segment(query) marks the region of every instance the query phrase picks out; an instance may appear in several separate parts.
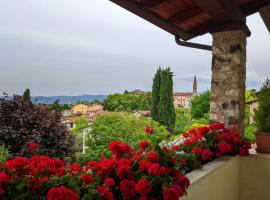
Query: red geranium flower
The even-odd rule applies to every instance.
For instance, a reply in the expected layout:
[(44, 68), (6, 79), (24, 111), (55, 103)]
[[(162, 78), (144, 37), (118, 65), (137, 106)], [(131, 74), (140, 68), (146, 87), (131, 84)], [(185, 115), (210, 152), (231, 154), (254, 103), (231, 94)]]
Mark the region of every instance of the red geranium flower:
[(145, 129), (145, 133), (148, 134), (152, 134), (154, 131), (155, 130), (151, 127), (146, 127)]
[(104, 181), (104, 182), (107, 186), (111, 187), (115, 186), (115, 180), (112, 178), (106, 178)]
[(78, 174), (82, 172), (82, 168), (80, 164), (76, 163), (74, 164), (70, 166), (69, 165), (70, 172), (71, 170), (70, 175), (72, 176), (75, 174), (73, 173), (78, 173)]
[(179, 160), (179, 162), (182, 166), (186, 166), (187, 164), (187, 163), (186, 159), (183, 158)]
[(192, 153), (197, 154), (201, 154), (202, 153), (202, 149), (198, 147), (194, 147), (192, 151)]
[(136, 183), (134, 181), (128, 180), (122, 180), (120, 183), (120, 189), (122, 193), (124, 199), (131, 199), (135, 197), (136, 197), (136, 189), (135, 191)]
[(207, 161), (205, 160), (210, 160), (213, 154), (212, 152), (211, 152), (207, 149), (203, 149), (201, 153), (201, 156), (202, 160)]
[(30, 142), (28, 149), (29, 147), (29, 151), (34, 151), (35, 149), (39, 149), (40, 147), (41, 146), (37, 143), (33, 142), (31, 144)]
[(95, 180), (91, 175), (87, 174), (83, 174), (81, 177), (81, 180), (86, 184), (94, 183), (95, 181)]
[(141, 178), (136, 185), (136, 191), (142, 195), (148, 195), (146, 194), (151, 193), (151, 189), (152, 190), (150, 182), (149, 183), (148, 179), (144, 178)]
[(107, 200), (112, 200), (114, 199), (113, 194), (106, 186), (99, 186), (96, 191), (99, 195), (100, 197), (101, 195), (102, 199)]
[(2, 171), (0, 174), (0, 187), (2, 185), (3, 186), (8, 184), (9, 178), (5, 171)]
[(144, 140), (145, 141), (141, 141), (139, 144), (139, 147), (143, 149), (147, 148), (149, 146), (149, 142)]
[(230, 144), (226, 142), (222, 142), (218, 144), (218, 149), (223, 153), (228, 153), (232, 152), (232, 148), (231, 144)]
[(146, 157), (147, 160), (154, 163), (154, 162), (158, 162), (159, 160), (159, 155), (155, 152), (149, 152)]
[(57, 187), (52, 187), (47, 194), (47, 200), (80, 200), (80, 196), (72, 190), (68, 188), (67, 188), (64, 186), (61, 186)]

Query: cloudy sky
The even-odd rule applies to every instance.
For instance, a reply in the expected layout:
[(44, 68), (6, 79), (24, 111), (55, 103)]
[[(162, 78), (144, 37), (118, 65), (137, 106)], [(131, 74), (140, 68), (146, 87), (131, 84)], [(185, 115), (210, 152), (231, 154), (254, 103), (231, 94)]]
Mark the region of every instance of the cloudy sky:
[[(180, 47), (175, 44), (173, 36), (121, 8), (107, 0), (0, 0), (0, 93), (6, 92), (10, 95), (14, 93), (19, 94), (26, 88), (30, 88), (32, 95), (69, 95), (92, 94), (105, 94), (137, 89), (150, 90), (153, 76), (158, 66), (170, 66), (175, 73), (174, 86), (174, 91), (188, 91), (192, 89), (192, 81), (194, 74), (198, 76), (198, 87), (201, 92), (210, 87), (211, 65), (211, 53), (206, 51)], [(248, 40), (247, 81), (247, 86), (251, 88), (259, 88), (264, 79), (270, 75), (270, 36), (259, 15), (254, 15), (248, 18), (248, 24), (253, 34)], [(205, 35), (192, 41), (211, 44), (211, 35)]]

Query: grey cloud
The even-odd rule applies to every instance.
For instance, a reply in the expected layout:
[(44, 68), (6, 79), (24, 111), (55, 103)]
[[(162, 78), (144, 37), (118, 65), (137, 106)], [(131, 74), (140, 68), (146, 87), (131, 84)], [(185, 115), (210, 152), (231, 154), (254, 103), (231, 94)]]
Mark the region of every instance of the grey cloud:
[[(73, 0), (48, 0), (44, 1), (28, 0), (2, 0), (0, 4), (0, 87), (0, 92), (6, 91), (10, 94), (15, 93), (20, 93), (28, 86), (34, 95), (63, 95), (96, 94), (118, 92), (135, 89), (150, 90), (153, 76), (158, 66), (171, 67), (175, 74), (174, 87), (176, 91), (186, 91), (192, 89), (192, 82), (194, 74), (198, 75), (199, 90), (202, 91), (210, 87), (211, 65), (211, 53), (203, 51), (180, 47), (175, 44), (173, 36), (106, 0), (83, 0), (79, 1)], [(248, 44), (248, 57), (247, 61), (248, 79), (247, 85), (258, 87), (270, 72), (268, 64), (270, 59), (266, 52), (270, 45), (269, 35), (258, 15), (254, 15), (247, 20), (253, 32)], [(195, 38), (193, 41), (202, 43), (211, 44), (211, 35)]]

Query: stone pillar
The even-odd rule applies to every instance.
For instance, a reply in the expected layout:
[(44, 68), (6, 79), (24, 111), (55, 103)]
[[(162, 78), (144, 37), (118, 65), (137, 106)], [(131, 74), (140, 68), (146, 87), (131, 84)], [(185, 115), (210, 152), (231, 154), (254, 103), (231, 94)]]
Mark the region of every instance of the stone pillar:
[(242, 135), (244, 131), (244, 117), (245, 95), (246, 67), (246, 36), (243, 31), (238, 31), (233, 31), (214, 33), (213, 36), (213, 44), (212, 71), (211, 89), (210, 108), (210, 122), (224, 122), (225, 126), (229, 128), (236, 127)]

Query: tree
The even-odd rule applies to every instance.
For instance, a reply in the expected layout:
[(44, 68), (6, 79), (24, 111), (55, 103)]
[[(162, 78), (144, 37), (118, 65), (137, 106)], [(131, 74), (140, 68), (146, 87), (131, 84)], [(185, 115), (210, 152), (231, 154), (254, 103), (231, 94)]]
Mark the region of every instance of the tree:
[[(88, 135), (86, 143), (87, 146), (86, 153), (90, 158), (94, 159), (98, 159), (102, 155), (108, 156), (110, 153), (107, 148), (108, 144), (115, 140), (119, 140), (123, 142), (127, 143), (133, 147), (136, 148), (139, 141), (144, 140), (148, 140), (152, 145), (156, 145), (163, 141), (169, 134), (165, 127), (160, 125), (159, 123), (151, 119), (152, 118), (138, 117), (129, 113), (114, 112), (99, 116), (96, 121), (92, 127), (92, 131)], [(154, 132), (150, 134), (145, 132), (146, 127), (152, 127)]]
[(159, 112), (158, 110), (159, 116), (159, 123), (167, 127), (170, 132), (172, 133), (174, 128), (175, 122), (175, 113), (173, 101), (173, 74), (169, 68), (162, 70), (161, 75), (160, 93), (159, 94), (160, 98), (159, 105)]
[(267, 79), (261, 89), (259, 96), (259, 106), (258, 110), (255, 110), (255, 114), (254, 118), (256, 126), (258, 129), (258, 131), (265, 132), (270, 132), (270, 81), (267, 77)]
[(153, 80), (152, 92), (151, 109), (151, 115), (153, 120), (159, 121), (159, 111), (160, 97), (160, 93), (161, 77), (161, 70), (160, 66), (157, 71)]
[(150, 93), (144, 93), (137, 95), (139, 94), (129, 93), (125, 93), (123, 94), (117, 94), (109, 95), (104, 101), (104, 108), (109, 111), (121, 111), (130, 112), (138, 110), (150, 110), (151, 98), (151, 97)]
[(181, 134), (187, 131), (192, 123), (192, 120), (191, 115), (189, 109), (185, 108), (178, 108), (174, 111), (176, 111), (176, 120), (174, 129), (174, 133), (179, 134)]
[(46, 155), (61, 158), (68, 157), (72, 157), (74, 152), (73, 146), (75, 142), (74, 138), (67, 129), (64, 124), (61, 123), (60, 119), (56, 117), (55, 113), (51, 112), (47, 106), (42, 106), (33, 104), (27, 100), (20, 96), (14, 96), (13, 99), (8, 100), (4, 99), (0, 99), (0, 143), (4, 143), (6, 147), (9, 147), (10, 153), (14, 156), (30, 156), (32, 155), (28, 148), (29, 144), (33, 142), (40, 144), (40, 149), (39, 154)]
[(31, 101), (30, 90), (28, 88), (24, 91), (23, 96), (23, 98), (26, 100)]
[(206, 115), (205, 114), (209, 113), (210, 107), (210, 91), (208, 90), (195, 97), (191, 100), (191, 114), (193, 118), (198, 119), (202, 118)]

